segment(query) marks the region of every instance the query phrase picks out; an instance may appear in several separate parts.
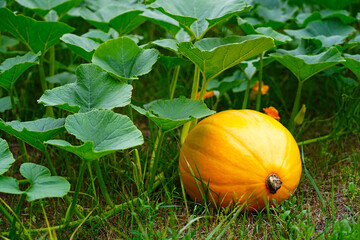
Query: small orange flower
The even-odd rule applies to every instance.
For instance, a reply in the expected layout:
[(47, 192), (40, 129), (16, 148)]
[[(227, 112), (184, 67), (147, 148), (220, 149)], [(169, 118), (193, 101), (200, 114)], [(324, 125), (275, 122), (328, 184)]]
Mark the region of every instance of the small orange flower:
[(271, 117), (279, 121), (280, 121), (280, 117), (277, 109), (271, 106), (267, 108), (263, 108), (264, 112)]
[[(268, 92), (269, 88), (269, 86), (262, 83), (261, 88), (261, 94), (264, 95)], [(258, 80), (252, 88), (252, 92), (253, 91), (257, 93), (259, 88), (259, 82)]]
[[(207, 98), (213, 97), (215, 95), (214, 92), (215, 91), (211, 91), (209, 92), (205, 92), (203, 99), (205, 100)], [(199, 99), (200, 93), (199, 91), (197, 94), (197, 99)]]

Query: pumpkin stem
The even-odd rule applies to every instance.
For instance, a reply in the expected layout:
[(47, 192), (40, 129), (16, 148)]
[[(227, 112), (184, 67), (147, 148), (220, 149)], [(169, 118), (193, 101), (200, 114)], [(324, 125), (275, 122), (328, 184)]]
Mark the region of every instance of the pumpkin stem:
[(277, 191), (277, 190), (281, 188), (282, 182), (276, 173), (271, 173), (266, 179), (266, 183), (265, 181), (266, 186), (270, 191), (271, 194), (275, 194)]

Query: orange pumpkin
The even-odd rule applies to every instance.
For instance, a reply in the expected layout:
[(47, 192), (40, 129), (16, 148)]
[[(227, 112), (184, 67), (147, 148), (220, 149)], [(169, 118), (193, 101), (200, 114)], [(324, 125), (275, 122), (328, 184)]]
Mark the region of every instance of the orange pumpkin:
[(179, 164), (182, 181), (185, 188), (190, 197), (202, 204), (202, 194), (207, 193), (212, 203), (223, 208), (235, 204), (243, 204), (249, 211), (263, 209), (267, 200), (271, 205), (273, 199), (279, 202), (290, 197), (298, 185), (302, 169), (298, 145), (289, 131), (280, 123), (266, 114), (251, 110), (228, 110), (213, 115), (203, 120), (193, 128), (187, 137), (181, 149)]

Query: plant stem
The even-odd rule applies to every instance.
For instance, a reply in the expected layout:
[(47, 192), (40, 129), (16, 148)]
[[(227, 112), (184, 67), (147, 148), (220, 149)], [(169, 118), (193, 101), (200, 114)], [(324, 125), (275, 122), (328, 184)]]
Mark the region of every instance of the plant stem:
[(290, 131), (293, 135), (293, 133), (295, 129), (295, 124), (294, 120), (299, 110), (301, 95), (301, 94), (303, 83), (304, 82), (299, 80), (298, 82), (298, 86), (297, 90), (293, 107), (290, 118), (288, 125), (289, 132)]
[[(55, 45), (53, 45), (53, 46), (49, 48), (49, 76), (51, 76), (55, 75)], [(54, 84), (53, 83), (49, 83), (49, 88), (52, 89)]]
[(108, 205), (111, 205), (109, 206), (114, 207), (115, 205), (111, 199), (107, 190), (103, 177), (99, 163), (99, 160), (97, 160), (93, 161), (93, 162), (96, 173), (98, 182), (99, 182), (100, 188), (105, 199)]
[(171, 81), (170, 88), (170, 99), (173, 99), (175, 91), (178, 78), (180, 70), (180, 65), (179, 65), (175, 67), (173, 76)]
[[(200, 71), (199, 66), (198, 68), (195, 64), (193, 83), (192, 87), (191, 98), (192, 100), (196, 100), (198, 88), (199, 87)], [(181, 144), (183, 144), (190, 129), (191, 123), (192, 122), (188, 122), (184, 124), (181, 134), (181, 140), (180, 138)]]
[(15, 103), (15, 100), (13, 92), (13, 85), (11, 85), (11, 87), (9, 91), (9, 95), (11, 104), (12, 112), (14, 115), (15, 117), (16, 115), (16, 119), (20, 121), (20, 118), (18, 114), (17, 107)]
[(165, 133), (160, 130), (162, 129), (159, 129), (158, 134), (158, 136), (155, 143), (152, 156), (151, 157), (149, 165), (150, 178), (148, 183), (147, 188), (148, 193), (150, 193), (153, 189), (153, 185), (155, 178), (159, 156), (160, 151), (162, 142), (164, 137)]
[(44, 57), (42, 55), (39, 60), (39, 69), (40, 81), (43, 92), (45, 92), (48, 88), (47, 89), (46, 77), (43, 64), (44, 61), (43, 60)]
[(256, 111), (260, 111), (261, 103), (261, 95), (262, 97), (261, 90), (262, 83), (263, 69), (263, 57), (265, 52), (263, 52), (260, 54), (260, 58), (259, 75), (259, 85), (257, 97), (256, 102)]
[(93, 192), (95, 199), (97, 199), (97, 195), (95, 185), (94, 183), (95, 181), (92, 170), (91, 163), (92, 162), (87, 162), (87, 165), (89, 173), (91, 180), (93, 191)]
[[(46, 77), (44, 69), (43, 61), (44, 55), (42, 55), (39, 60), (39, 69), (40, 81), (43, 92), (44, 92), (48, 89), (46, 81)], [(53, 110), (51, 106), (47, 106), (49, 107), (46, 107), (46, 115), (53, 117), (54, 115)]]
[(336, 137), (344, 135), (351, 133), (351, 131), (347, 131), (345, 132), (341, 132), (334, 134), (330, 133), (330, 134), (324, 136), (311, 139), (303, 141), (301, 141), (297, 142), (298, 146), (302, 146), (304, 145), (313, 143), (329, 139), (333, 137)]
[(57, 174), (53, 164), (52, 163), (52, 162), (46, 148), (45, 149), (43, 153), (44, 154), (48, 165), (51, 173), (53, 176), (57, 176)]
[[(207, 81), (205, 76), (203, 74), (203, 81), (204, 79), (203, 83), (199, 96), (199, 100), (204, 100), (204, 96), (206, 92), (207, 86), (209, 82), (210, 81)], [(198, 121), (198, 119), (195, 119), (190, 122), (190, 126), (189, 131), (190, 131), (194, 128)]]
[(28, 154), (27, 153), (26, 146), (25, 142), (19, 139), (17, 139), (19, 144), (20, 151), (24, 162), (29, 162)]
[(250, 90), (251, 79), (248, 78), (246, 74), (245, 75), (247, 82), (247, 86), (244, 97), (242, 107), (242, 109), (246, 109), (248, 106), (248, 102)]
[(81, 185), (82, 185), (84, 173), (86, 168), (86, 164), (83, 159), (80, 168), (80, 170), (77, 183), (74, 194), (72, 202), (66, 213), (65, 218), (65, 222), (68, 222), (71, 218), (74, 212), (78, 197)]

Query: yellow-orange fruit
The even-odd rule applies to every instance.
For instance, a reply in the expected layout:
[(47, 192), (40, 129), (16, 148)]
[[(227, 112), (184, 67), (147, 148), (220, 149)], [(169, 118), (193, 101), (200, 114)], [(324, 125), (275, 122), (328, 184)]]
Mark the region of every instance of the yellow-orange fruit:
[[(289, 198), (299, 184), (302, 168), (298, 145), (290, 132), (280, 123), (266, 114), (251, 110), (230, 110), (217, 113), (203, 120), (192, 129), (182, 146), (179, 160), (180, 174), (185, 188), (190, 197), (202, 204), (202, 194), (207, 193), (212, 203), (223, 208), (234, 204), (232, 203), (243, 204), (249, 211), (263, 209), (267, 200), (271, 206), (273, 198), (278, 202)], [(205, 191), (202, 185), (207, 185)]]

